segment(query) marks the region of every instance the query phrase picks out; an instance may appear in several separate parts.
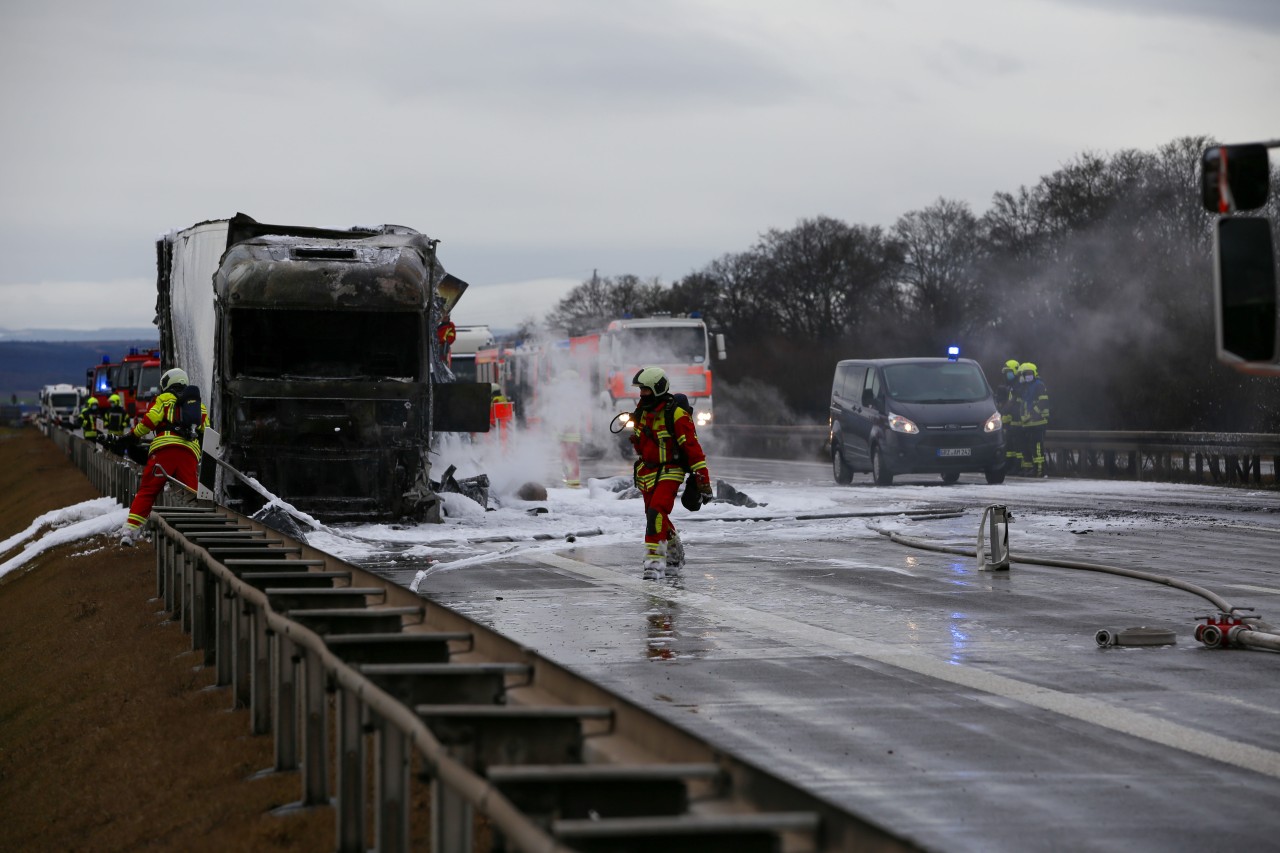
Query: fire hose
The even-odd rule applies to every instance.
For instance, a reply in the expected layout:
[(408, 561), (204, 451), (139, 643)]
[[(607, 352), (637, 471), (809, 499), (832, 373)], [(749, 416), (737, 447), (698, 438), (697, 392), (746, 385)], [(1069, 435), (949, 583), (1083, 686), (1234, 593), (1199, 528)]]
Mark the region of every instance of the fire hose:
[[(1253, 611), (1251, 607), (1235, 606), (1209, 589), (1171, 577), (1117, 566), (1079, 561), (1063, 560), (1031, 554), (1012, 555), (1007, 548), (1008, 536), (1007, 523), (1013, 519), (1004, 506), (992, 505), (986, 508), (979, 527), (978, 543), (974, 549), (936, 544), (906, 536), (893, 531), (868, 525), (870, 529), (899, 544), (928, 551), (976, 557), (982, 569), (1007, 568), (1010, 562), (1106, 573), (1156, 583), (1191, 593), (1208, 601), (1218, 610), (1216, 614), (1199, 618), (1205, 621), (1195, 628), (1195, 638), (1210, 648), (1241, 647), (1280, 651), (1280, 634), (1274, 626), (1253, 615), (1241, 615), (1243, 611)], [(1097, 632), (1095, 639), (1100, 646), (1126, 644), (1119, 641), (1126, 632), (1104, 629)], [(984, 562), (983, 536), (989, 520), (991, 531), (991, 562)], [(999, 542), (1000, 516), (1004, 516), (1003, 542)], [(1132, 645), (1148, 644), (1136, 638)]]

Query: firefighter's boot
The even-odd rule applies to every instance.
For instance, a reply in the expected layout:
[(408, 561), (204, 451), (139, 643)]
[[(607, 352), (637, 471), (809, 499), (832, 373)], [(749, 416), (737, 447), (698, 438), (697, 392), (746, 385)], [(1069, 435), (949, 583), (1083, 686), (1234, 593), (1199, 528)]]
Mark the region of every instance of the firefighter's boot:
[(644, 559), (642, 563), (642, 579), (647, 580), (661, 580), (664, 576), (664, 565), (659, 544), (646, 542)]
[(685, 563), (685, 554), (682, 542), (676, 530), (672, 528), (666, 543), (666, 574), (670, 576), (678, 576)]

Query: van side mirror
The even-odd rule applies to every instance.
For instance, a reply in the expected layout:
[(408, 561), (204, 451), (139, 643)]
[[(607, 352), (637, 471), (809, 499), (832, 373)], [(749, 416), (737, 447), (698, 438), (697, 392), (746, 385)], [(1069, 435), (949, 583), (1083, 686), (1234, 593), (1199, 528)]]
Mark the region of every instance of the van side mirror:
[(725, 336), (721, 332), (714, 335), (714, 341), (718, 360), (725, 360), (727, 356), (725, 341)]
[(1267, 145), (1260, 143), (1219, 146), (1205, 149), (1201, 159), (1201, 192), (1204, 209), (1212, 213), (1225, 213), (1237, 210), (1244, 211), (1258, 209), (1266, 204), (1270, 182), (1270, 170)]
[(1280, 355), (1277, 351), (1277, 277), (1271, 223), (1266, 217), (1225, 217), (1216, 222), (1214, 249), (1215, 297), (1218, 360), (1245, 372), (1280, 373), (1280, 369), (1273, 369)]
[(875, 399), (872, 389), (868, 388), (864, 388), (862, 392), (861, 403), (864, 407), (870, 407), (874, 405)]

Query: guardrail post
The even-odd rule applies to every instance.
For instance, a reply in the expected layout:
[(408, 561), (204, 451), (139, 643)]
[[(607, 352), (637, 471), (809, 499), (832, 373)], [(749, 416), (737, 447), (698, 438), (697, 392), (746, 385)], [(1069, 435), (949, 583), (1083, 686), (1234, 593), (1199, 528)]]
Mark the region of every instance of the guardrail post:
[(298, 748), (297, 739), (298, 731), (297, 670), (298, 658), (294, 643), (289, 637), (273, 632), (270, 637), (274, 645), (273, 668), (274, 698), (273, 720), (275, 736), (275, 771), (292, 771), (298, 769)]
[(251, 732), (255, 735), (262, 735), (271, 732), (271, 662), (266, 614), (256, 606), (251, 608), (251, 618), (253, 627), (251, 639), (252, 674), (250, 688)]
[[(432, 781), (432, 794), (431, 849), (442, 851), (465, 851), (473, 849), (473, 815), (470, 803), (436, 776)], [(454, 758), (469, 766), (470, 762), (460, 754), (469, 751), (464, 747), (456, 747), (450, 751)]]
[(182, 558), (183, 551), (174, 542), (174, 551), (172, 557), (167, 563), (163, 585), (164, 605), (166, 611), (173, 615), (175, 607), (175, 584), (178, 571), (177, 564)]
[[(328, 805), (327, 751), (327, 697), (325, 687), (326, 677), (321, 660), (315, 655), (302, 650), (303, 670), (304, 674), (303, 711), (304, 722), (302, 763), (303, 769), (303, 805)], [(438, 850), (466, 849), (442, 847)]]
[(381, 853), (407, 853), (409, 846), (409, 813), (408, 802), (410, 779), (410, 764), (407, 739), (404, 733), (388, 721), (378, 718), (378, 745), (375, 778), (377, 786), (376, 807), (375, 849)]
[(172, 544), (166, 535), (156, 540), (156, 582), (155, 597), (163, 600), (164, 592), (164, 579), (168, 570), (168, 563), (171, 558), (171, 552)]
[(365, 766), (364, 733), (362, 723), (362, 703), (356, 691), (344, 689), (339, 691), (337, 759), (337, 846), (339, 853), (362, 853), (365, 849)]
[(207, 610), (208, 574), (203, 561), (195, 561), (192, 571), (191, 630), (191, 649), (203, 651), (206, 665), (208, 661), (208, 614)]
[(236, 599), (232, 616), (234, 641), (232, 654), (233, 686), (233, 709), (249, 707), (251, 696), (251, 676), (253, 664), (252, 653), (252, 639), (254, 628), (251, 618), (252, 606), (241, 599)]
[(228, 686), (232, 680), (232, 655), (233, 641), (232, 628), (234, 601), (234, 594), (219, 581), (216, 585), (217, 627), (215, 658), (217, 686)]
[(163, 597), (163, 579), (170, 556), (170, 543), (167, 537), (162, 537), (157, 540), (155, 551), (156, 555), (155, 565), (156, 583), (156, 598), (159, 599)]
[(187, 631), (191, 630), (191, 563), (187, 559), (187, 552), (183, 551), (177, 563), (174, 567), (174, 606), (178, 608), (174, 613), (182, 622), (182, 630)]

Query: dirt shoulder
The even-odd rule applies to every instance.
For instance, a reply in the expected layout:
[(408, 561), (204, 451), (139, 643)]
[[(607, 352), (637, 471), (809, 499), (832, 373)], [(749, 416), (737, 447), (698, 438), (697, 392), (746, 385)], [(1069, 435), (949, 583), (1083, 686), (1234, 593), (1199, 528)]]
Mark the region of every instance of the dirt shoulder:
[[(50, 550), (0, 580), (0, 830), (0, 850), (320, 850), (334, 847), (334, 813), (326, 808), (275, 816), (269, 811), (301, 798), (298, 773), (255, 775), (273, 763), (272, 738), (251, 736), (247, 711), (231, 709), (231, 691), (213, 687), (214, 675), (190, 649), (190, 637), (168, 619), (155, 595), (155, 551), (150, 544), (127, 550), (102, 536)], [(0, 541), (22, 531), (40, 514), (100, 496), (53, 443), (34, 429), (0, 429)]]

